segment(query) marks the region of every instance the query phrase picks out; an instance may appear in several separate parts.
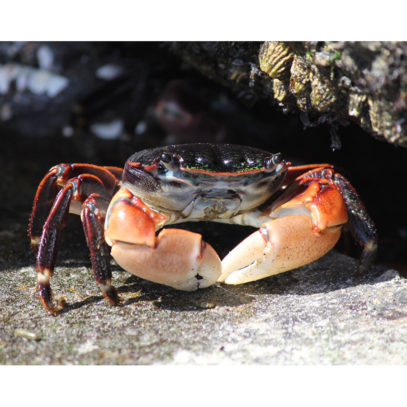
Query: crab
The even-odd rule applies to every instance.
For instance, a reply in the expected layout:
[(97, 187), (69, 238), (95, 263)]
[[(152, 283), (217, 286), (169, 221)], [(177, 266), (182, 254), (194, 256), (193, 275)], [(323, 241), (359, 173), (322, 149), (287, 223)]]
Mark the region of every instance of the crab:
[[(257, 280), (311, 263), (331, 250), (340, 238), (342, 227), (348, 225), (355, 239), (363, 247), (358, 270), (363, 273), (372, 265), (378, 245), (375, 226), (350, 182), (329, 164), (315, 164), (295, 166), (283, 160), (280, 153), (275, 154), (255, 148), (226, 144), (197, 143), (153, 148), (137, 152), (128, 159), (123, 169), (89, 164), (60, 164), (51, 168), (38, 186), (29, 223), (29, 235), (32, 246), (37, 253), (36, 264), (38, 293), (45, 308), (54, 315), (61, 311), (53, 305), (50, 284), (61, 234), (69, 213), (80, 214), (96, 282), (106, 300), (112, 304), (120, 304), (120, 298), (112, 283), (109, 251), (119, 266), (136, 276), (181, 290), (191, 291), (210, 286), (216, 283), (239, 284)], [(163, 227), (187, 221), (209, 221), (252, 226), (257, 229), (234, 248), (221, 260), (211, 245), (203, 240), (200, 234), (181, 229)]]

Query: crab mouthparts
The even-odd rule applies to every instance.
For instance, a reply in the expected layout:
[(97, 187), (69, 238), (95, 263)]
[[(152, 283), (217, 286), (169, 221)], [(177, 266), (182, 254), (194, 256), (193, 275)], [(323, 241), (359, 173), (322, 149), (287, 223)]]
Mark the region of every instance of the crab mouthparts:
[(220, 218), (229, 218), (235, 215), (239, 211), (241, 204), (241, 198), (235, 191), (227, 190), (213, 190), (206, 192), (202, 192), (194, 197), (194, 199), (186, 206), (182, 212), (183, 216), (191, 219), (208, 220)]

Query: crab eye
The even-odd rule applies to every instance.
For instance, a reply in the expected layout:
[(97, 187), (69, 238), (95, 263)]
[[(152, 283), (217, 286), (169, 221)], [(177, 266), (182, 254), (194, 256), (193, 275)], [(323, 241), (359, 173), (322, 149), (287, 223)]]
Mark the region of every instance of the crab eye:
[(270, 157), (265, 160), (264, 165), (266, 169), (273, 169), (276, 165), (280, 164), (282, 160), (280, 152), (276, 154), (274, 154)]
[(172, 159), (171, 155), (167, 153), (162, 153), (161, 158), (160, 156), (161, 161), (163, 161), (165, 163), (170, 163)]
[(157, 163), (157, 172), (159, 175), (163, 175), (168, 172), (168, 170), (166, 166), (162, 162), (158, 162), (160, 163)]
[(276, 153), (278, 154), (274, 154), (272, 158), (273, 164), (275, 164), (276, 165), (281, 163), (282, 161), (281, 153)]

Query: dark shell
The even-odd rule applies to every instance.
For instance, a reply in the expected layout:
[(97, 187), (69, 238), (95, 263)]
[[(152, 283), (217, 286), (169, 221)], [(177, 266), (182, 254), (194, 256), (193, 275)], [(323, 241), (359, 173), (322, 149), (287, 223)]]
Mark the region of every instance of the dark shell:
[(197, 143), (193, 144), (173, 145), (143, 150), (132, 155), (128, 160), (126, 164), (130, 162), (135, 163), (139, 163), (143, 167), (154, 164), (163, 157), (167, 161), (169, 156), (179, 162), (182, 169), (200, 170), (211, 173), (241, 173), (264, 170), (279, 162), (279, 155), (252, 147), (224, 144)]

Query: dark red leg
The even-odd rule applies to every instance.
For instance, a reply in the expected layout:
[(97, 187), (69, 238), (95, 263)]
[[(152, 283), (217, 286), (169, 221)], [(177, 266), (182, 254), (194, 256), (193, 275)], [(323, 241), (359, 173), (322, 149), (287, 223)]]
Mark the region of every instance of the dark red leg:
[(309, 164), (297, 166), (289, 166), (286, 176), (284, 180), (283, 186), (289, 186), (298, 179), (308, 174), (312, 174), (316, 170), (320, 171), (324, 169), (333, 169), (333, 165), (329, 164), (322, 164)]
[(49, 280), (52, 275), (61, 234), (61, 232), (65, 225), (73, 193), (71, 184), (67, 186), (59, 192), (47, 219), (43, 225), (42, 233), (38, 249), (36, 265), (37, 277), (37, 286), (40, 297), (45, 308), (55, 315), (58, 311), (54, 307), (52, 303), (52, 298), (50, 284)]
[(108, 199), (108, 195), (103, 183), (96, 176), (88, 174), (83, 174), (68, 181), (58, 194), (43, 226), (38, 250), (36, 266), (39, 294), (44, 305), (51, 313), (55, 314), (58, 312), (52, 304), (52, 298), (49, 280), (53, 273), (54, 266), (62, 229), (64, 228), (72, 201), (83, 202), (91, 192), (89, 191), (95, 191)]
[(90, 254), (93, 269), (96, 281), (103, 295), (111, 304), (115, 305), (120, 302), (116, 289), (111, 284), (110, 253), (110, 247), (105, 243), (104, 234), (104, 222), (105, 214), (103, 213), (107, 208), (109, 204), (109, 200), (103, 198), (98, 194), (91, 194), (85, 201), (82, 206), (81, 217), (85, 235)]
[(373, 221), (368, 214), (356, 191), (347, 179), (340, 174), (335, 173), (334, 178), (334, 182), (343, 196), (347, 208), (350, 230), (356, 241), (364, 248), (360, 260), (358, 270), (359, 273), (365, 273), (373, 265), (377, 252), (377, 231)]
[(117, 180), (120, 180), (122, 176), (123, 168), (110, 166), (105, 166), (103, 168), (109, 171), (115, 176)]
[(89, 164), (60, 164), (52, 168), (48, 172), (41, 182), (37, 190), (29, 223), (28, 234), (31, 241), (31, 245), (34, 250), (38, 247), (44, 224), (49, 214), (55, 199), (58, 193), (70, 179), (74, 178), (82, 174), (90, 174), (96, 176), (103, 184), (105, 189), (109, 195), (113, 194), (119, 182), (122, 170), (117, 167), (102, 167)]
[(33, 209), (31, 213), (29, 224), (28, 233), (30, 240), (31, 247), (35, 250), (38, 246), (40, 242), (40, 238), (44, 223), (48, 216), (57, 194), (60, 189), (56, 183), (58, 176), (58, 169), (54, 167), (47, 174), (43, 179), (40, 184), (35, 195)]

